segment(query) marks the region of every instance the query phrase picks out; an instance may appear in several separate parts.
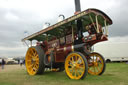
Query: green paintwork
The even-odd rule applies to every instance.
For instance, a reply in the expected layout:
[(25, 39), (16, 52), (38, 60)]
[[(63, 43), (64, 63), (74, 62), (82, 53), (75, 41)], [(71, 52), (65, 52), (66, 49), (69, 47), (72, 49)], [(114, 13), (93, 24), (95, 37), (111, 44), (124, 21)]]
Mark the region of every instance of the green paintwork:
[[(74, 20), (80, 19), (82, 20), (83, 26), (84, 27), (91, 24), (92, 22), (89, 16), (91, 16), (93, 20), (94, 24), (96, 21), (96, 20), (95, 16), (98, 15), (98, 22), (102, 27), (106, 26), (104, 24), (104, 20), (106, 20), (106, 24), (109, 25), (113, 24), (112, 23), (112, 21), (106, 14), (99, 10), (95, 9), (88, 9), (84, 11), (79, 13), (79, 14), (72, 16), (66, 19), (51, 26), (38, 32), (31, 35), (21, 40), (23, 41), (28, 40), (33, 41), (31, 40), (43, 41), (47, 39), (47, 36), (49, 41), (52, 37), (56, 37), (59, 38), (63, 36), (64, 36), (64, 30), (67, 30), (72, 27), (69, 26), (73, 26), (74, 30), (76, 30), (76, 21)], [(86, 31), (85, 29), (84, 31)]]

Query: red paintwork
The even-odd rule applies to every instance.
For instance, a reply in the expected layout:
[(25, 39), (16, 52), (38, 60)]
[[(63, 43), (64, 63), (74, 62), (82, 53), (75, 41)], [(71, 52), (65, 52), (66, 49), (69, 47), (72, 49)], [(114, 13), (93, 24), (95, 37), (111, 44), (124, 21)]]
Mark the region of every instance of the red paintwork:
[(71, 49), (72, 44), (68, 44), (70, 45), (60, 46), (60, 48), (56, 49), (56, 51), (55, 62), (64, 62), (65, 61), (65, 57), (72, 51), (72, 47)]
[(99, 40), (94, 40), (88, 43), (92, 46), (97, 43), (100, 42), (109, 40), (108, 39), (106, 35), (102, 35)]

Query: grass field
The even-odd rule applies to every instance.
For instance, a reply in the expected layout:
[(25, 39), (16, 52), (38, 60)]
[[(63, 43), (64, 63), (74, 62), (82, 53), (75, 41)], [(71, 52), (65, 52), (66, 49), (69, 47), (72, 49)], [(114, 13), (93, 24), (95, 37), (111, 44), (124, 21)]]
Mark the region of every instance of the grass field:
[(20, 67), (19, 65), (11, 65), (5, 66), (5, 69), (3, 70), (2, 71), (0, 66), (0, 85), (128, 85), (128, 64), (124, 63), (108, 63), (106, 69), (105, 73), (101, 76), (97, 76), (87, 75), (87, 77), (83, 80), (72, 80), (68, 78), (65, 74), (65, 72), (45, 72), (45, 74), (43, 75), (30, 76), (27, 74), (24, 66)]

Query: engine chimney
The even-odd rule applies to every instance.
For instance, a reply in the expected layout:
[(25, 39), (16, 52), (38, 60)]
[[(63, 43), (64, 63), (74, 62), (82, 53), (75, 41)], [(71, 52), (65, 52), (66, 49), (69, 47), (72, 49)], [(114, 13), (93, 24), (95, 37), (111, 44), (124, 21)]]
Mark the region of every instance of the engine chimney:
[(81, 13), (80, 1), (81, 0), (75, 0), (75, 14), (79, 13), (80, 11)]

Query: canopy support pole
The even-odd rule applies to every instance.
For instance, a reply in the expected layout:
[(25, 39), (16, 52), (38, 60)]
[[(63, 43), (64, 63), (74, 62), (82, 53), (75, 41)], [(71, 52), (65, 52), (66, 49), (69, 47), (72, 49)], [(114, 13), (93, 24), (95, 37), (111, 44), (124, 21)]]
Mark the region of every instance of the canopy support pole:
[(24, 42), (29, 49), (29, 46), (26, 42), (25, 40)]
[(108, 35), (108, 28), (106, 24), (106, 20), (104, 20), (105, 27), (106, 35)]
[(96, 15), (96, 21), (97, 29), (97, 33), (99, 33), (99, 29), (98, 22), (98, 17), (97, 19), (98, 15)]
[(48, 43), (48, 34), (46, 34), (46, 39)]
[(96, 27), (92, 18), (90, 14), (89, 17), (90, 18), (93, 25), (96, 31), (97, 31)]
[(32, 46), (32, 41), (30, 41), (30, 46)]

